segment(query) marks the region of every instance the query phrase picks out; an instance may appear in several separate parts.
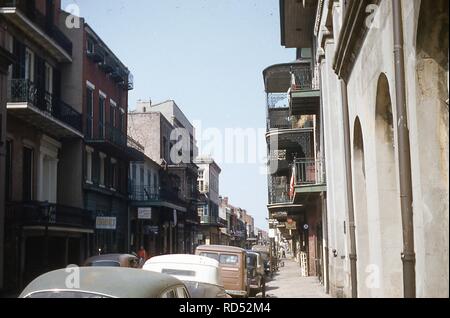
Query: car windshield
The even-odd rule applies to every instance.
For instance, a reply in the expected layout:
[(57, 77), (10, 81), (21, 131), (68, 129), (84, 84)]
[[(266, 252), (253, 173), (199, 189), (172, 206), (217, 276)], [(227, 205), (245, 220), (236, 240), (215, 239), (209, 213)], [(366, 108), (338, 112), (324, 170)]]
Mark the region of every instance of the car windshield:
[(83, 298), (81, 299), (89, 298), (112, 298), (106, 296), (87, 292), (71, 291), (47, 291), (43, 292), (37, 292), (30, 295), (25, 298), (39, 298), (43, 299), (48, 298), (58, 298), (62, 299), (69, 298)]
[(183, 281), (186, 286), (190, 294), (191, 298), (225, 298), (226, 294), (224, 290), (219, 286), (203, 283), (187, 281)]
[(91, 263), (90, 262), (89, 266), (96, 267), (120, 267), (120, 263), (115, 261), (96, 261)]

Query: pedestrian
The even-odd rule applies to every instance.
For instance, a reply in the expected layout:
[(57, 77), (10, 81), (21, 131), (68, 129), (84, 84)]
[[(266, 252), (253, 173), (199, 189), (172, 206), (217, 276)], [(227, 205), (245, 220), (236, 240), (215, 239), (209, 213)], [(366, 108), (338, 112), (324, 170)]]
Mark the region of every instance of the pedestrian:
[(141, 246), (137, 254), (138, 254), (138, 259), (139, 257), (140, 262), (145, 263), (149, 258), (149, 256), (147, 252), (143, 246)]

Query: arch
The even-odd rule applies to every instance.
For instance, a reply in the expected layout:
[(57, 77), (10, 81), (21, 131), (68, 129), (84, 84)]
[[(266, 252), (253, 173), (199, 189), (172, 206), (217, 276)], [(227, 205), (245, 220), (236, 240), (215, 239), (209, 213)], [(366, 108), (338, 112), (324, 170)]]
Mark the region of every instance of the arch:
[(377, 265), (381, 276), (379, 288), (382, 297), (402, 297), (403, 293), (402, 267), (401, 256), (403, 244), (402, 236), (401, 208), (400, 203), (398, 179), (398, 174), (396, 166), (396, 154), (394, 122), (389, 82), (385, 74), (381, 74), (378, 81), (376, 101), (375, 134), (377, 181), (378, 209), (379, 207), (378, 215), (380, 230), (380, 235), (381, 259)]
[(354, 200), (355, 214), (357, 251), (358, 259), (357, 265), (358, 275), (358, 297), (367, 298), (371, 296), (370, 291), (367, 287), (367, 282), (370, 278), (368, 277), (369, 273), (367, 271), (370, 265), (369, 224), (368, 218), (367, 203), (366, 172), (365, 163), (364, 141), (361, 123), (358, 117), (357, 117), (354, 124), (353, 143), (353, 169), (354, 191)]
[(416, 41), (416, 103), (410, 106), (415, 113), (417, 120), (416, 143), (414, 147), (417, 152), (416, 156), (418, 169), (416, 173), (420, 182), (418, 189), (420, 196), (420, 206), (415, 213), (419, 228), (415, 234), (418, 241), (416, 252), (417, 266), (417, 297), (448, 297), (449, 271), (449, 239), (448, 235), (449, 213), (448, 197), (449, 193), (449, 110), (448, 106), (449, 60), (449, 0), (436, 0), (434, 1), (421, 1), (418, 19)]

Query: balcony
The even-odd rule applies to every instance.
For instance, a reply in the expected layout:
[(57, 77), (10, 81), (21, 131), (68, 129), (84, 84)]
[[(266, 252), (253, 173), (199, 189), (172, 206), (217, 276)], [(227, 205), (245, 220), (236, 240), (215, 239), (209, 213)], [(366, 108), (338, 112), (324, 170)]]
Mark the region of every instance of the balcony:
[(40, 45), (52, 55), (56, 59), (60, 62), (72, 62), (72, 43), (56, 25), (54, 24), (52, 16), (47, 16), (40, 12), (35, 6), (34, 1), (24, 0), (0, 0), (0, 15), (2, 16), (9, 22), (26, 34), (28, 38), (33, 40)]
[(87, 144), (95, 146), (101, 151), (108, 153), (117, 157), (133, 160), (140, 160), (141, 158), (144, 147), (137, 142), (125, 133), (120, 128), (114, 127), (109, 124), (99, 123), (94, 129), (94, 119), (87, 115), (87, 126), (85, 140)]
[(304, 201), (308, 197), (312, 194), (322, 193), (327, 191), (326, 180), (325, 161), (322, 159), (298, 159), (294, 161), (295, 171), (295, 189), (293, 197), (294, 202)]
[(8, 203), (6, 207), (6, 218), (9, 223), (7, 224), (18, 224), (22, 226), (46, 226), (65, 227), (85, 229), (91, 230), (94, 229), (95, 221), (94, 216), (86, 210), (55, 204), (51, 204), (40, 202), (18, 202), (16, 203)]
[(269, 177), (269, 208), (278, 208), (282, 207), (289, 208), (295, 208), (300, 206), (305, 203), (311, 194), (326, 192), (326, 183), (325, 164), (323, 159), (295, 159), (292, 163), (292, 160), (287, 170), (280, 172)]
[[(320, 88), (312, 69), (311, 63), (307, 60), (291, 63), (274, 65), (266, 69), (263, 74), (264, 75), (265, 87), (267, 95), (267, 106), (269, 114), (280, 109), (288, 114), (286, 117), (294, 115), (318, 115), (320, 108)], [(276, 126), (271, 127), (276, 129)]]
[(180, 199), (177, 191), (168, 189), (162, 189), (158, 187), (148, 186), (143, 185), (137, 186), (131, 184), (129, 187), (129, 198), (131, 206), (138, 207), (166, 207), (171, 209), (175, 209), (182, 212), (186, 212), (188, 210), (183, 206), (184, 202)]
[(217, 216), (202, 215), (201, 217), (200, 215), (200, 224), (203, 225), (209, 225), (213, 226), (226, 227), (226, 222), (219, 217)]
[(8, 113), (23, 120), (48, 134), (57, 138), (82, 137), (82, 115), (76, 111), (71, 106), (56, 98), (51, 94), (38, 89), (34, 83), (25, 79), (14, 79), (9, 81), (8, 90), (8, 101), (7, 105)]

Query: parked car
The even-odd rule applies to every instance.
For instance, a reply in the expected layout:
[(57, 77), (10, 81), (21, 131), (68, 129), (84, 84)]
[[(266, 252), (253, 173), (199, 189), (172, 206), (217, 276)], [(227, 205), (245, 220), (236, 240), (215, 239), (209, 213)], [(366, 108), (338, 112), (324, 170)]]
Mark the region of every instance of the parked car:
[(247, 251), (247, 267), (248, 275), (250, 283), (251, 297), (254, 296), (260, 292), (262, 293), (262, 297), (265, 297), (265, 293), (266, 289), (265, 284), (265, 273), (264, 266), (262, 262), (262, 259), (259, 253), (251, 251)]
[(263, 245), (256, 245), (252, 247), (252, 251), (257, 253), (260, 254), (261, 257), (263, 262), (264, 269), (266, 276), (269, 276), (271, 274), (270, 265), (270, 251), (268, 247)]
[(171, 275), (182, 281), (186, 286), (192, 298), (227, 298), (227, 294), (224, 288), (220, 271), (219, 262), (211, 258), (194, 255), (166, 255), (154, 257), (147, 261), (143, 267), (144, 270), (152, 271)]
[(219, 265), (221, 270), (221, 274), (226, 292), (233, 297), (249, 297), (250, 293), (250, 285), (248, 280), (246, 258), (246, 252), (243, 248), (217, 245), (203, 245), (196, 248), (196, 255), (212, 258), (219, 262)]
[[(115, 267), (80, 267), (82, 268), (65, 269), (61, 269), (44, 274), (37, 278), (28, 285), (18, 298), (190, 298), (189, 292), (184, 284), (173, 276), (145, 271), (138, 269)], [(68, 286), (69, 281), (74, 286)]]
[(90, 258), (85, 261), (83, 266), (88, 267), (121, 267), (136, 268), (140, 268), (142, 264), (140, 262), (137, 256), (129, 254), (106, 254), (94, 256)]

